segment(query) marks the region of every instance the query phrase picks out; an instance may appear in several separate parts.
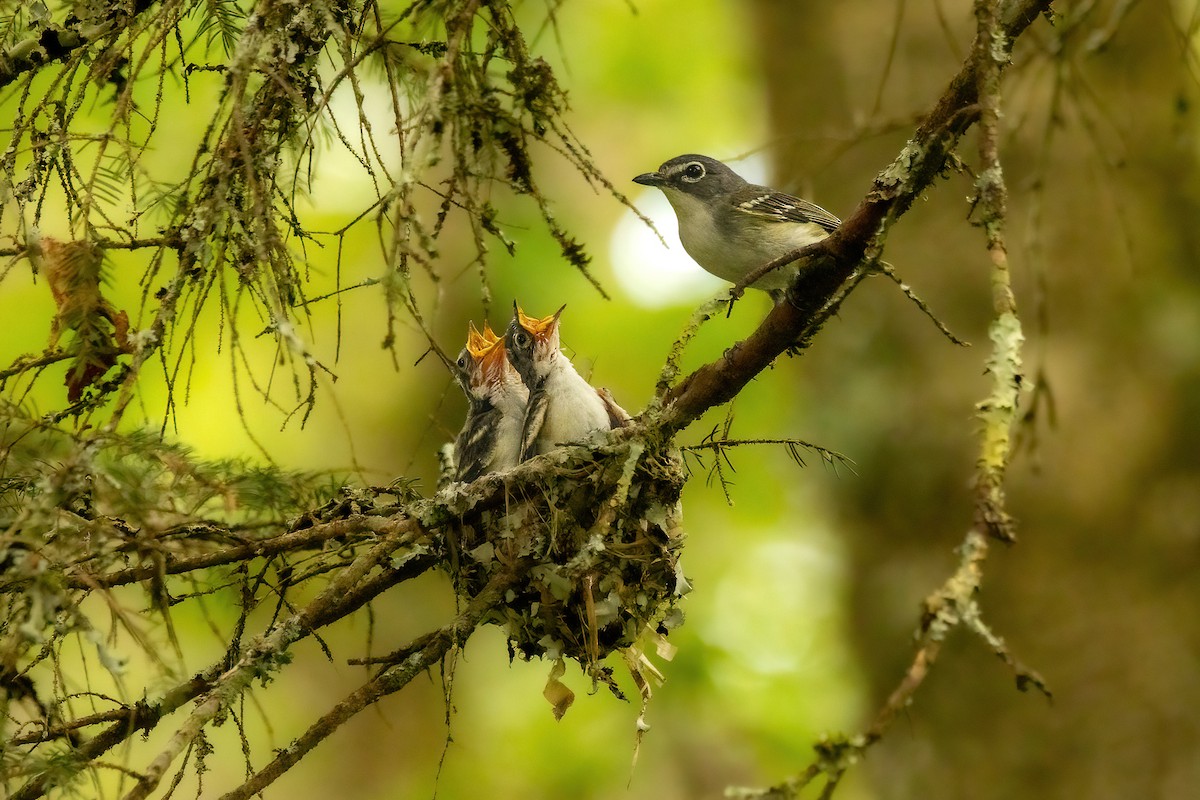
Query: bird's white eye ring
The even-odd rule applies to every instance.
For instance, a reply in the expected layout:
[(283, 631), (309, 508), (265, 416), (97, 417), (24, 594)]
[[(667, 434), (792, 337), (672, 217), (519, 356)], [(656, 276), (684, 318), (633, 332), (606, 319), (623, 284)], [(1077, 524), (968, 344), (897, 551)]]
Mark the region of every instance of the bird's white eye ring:
[(682, 173), (682, 179), (688, 182), (695, 183), (702, 179), (706, 173), (704, 166), (699, 162), (690, 162), (684, 169)]
[(529, 336), (523, 331), (518, 331), (514, 336), (514, 341), (518, 346), (523, 347), (527, 346), (529, 342)]
[(465, 356), (460, 356), (457, 361), (457, 365), (460, 369), (465, 368), (466, 364), (466, 360)]

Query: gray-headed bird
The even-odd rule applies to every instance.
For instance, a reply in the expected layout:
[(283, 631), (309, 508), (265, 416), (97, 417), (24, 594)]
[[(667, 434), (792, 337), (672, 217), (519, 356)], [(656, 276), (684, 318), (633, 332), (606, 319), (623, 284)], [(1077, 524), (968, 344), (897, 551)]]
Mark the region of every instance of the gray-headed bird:
[(469, 405), (465, 423), (455, 442), (455, 480), (469, 482), (485, 474), (509, 469), (519, 462), (526, 402), (528, 391), (506, 356), (505, 342), (494, 333), (485, 322), (482, 334), (470, 322), (467, 343), (455, 364), (455, 374), (467, 397)]
[(550, 451), (557, 445), (578, 440), (593, 431), (623, 426), (631, 417), (614, 402), (607, 391), (597, 390), (578, 374), (571, 362), (559, 349), (559, 318), (565, 306), (550, 316), (540, 319), (527, 316), (514, 302), (514, 317), (506, 332), (505, 339), (508, 358), (529, 390), (522, 435), (521, 460)]
[[(703, 155), (685, 154), (668, 160), (655, 172), (633, 177), (635, 183), (660, 188), (677, 215), (679, 236), (684, 249), (705, 271), (736, 284), (762, 266), (795, 250), (824, 239), (841, 224), (837, 217), (813, 203), (760, 185), (750, 184), (722, 162)], [(779, 302), (799, 268), (794, 263), (770, 272), (751, 286), (768, 292)]]

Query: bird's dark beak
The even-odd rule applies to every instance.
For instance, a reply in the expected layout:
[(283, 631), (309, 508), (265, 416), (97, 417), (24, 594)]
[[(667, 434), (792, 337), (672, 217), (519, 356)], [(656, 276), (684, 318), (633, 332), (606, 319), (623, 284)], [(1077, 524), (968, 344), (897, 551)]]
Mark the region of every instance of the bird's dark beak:
[(637, 176), (632, 180), (636, 183), (649, 186), (660, 186), (665, 183), (665, 178), (657, 171), (652, 173), (645, 173)]

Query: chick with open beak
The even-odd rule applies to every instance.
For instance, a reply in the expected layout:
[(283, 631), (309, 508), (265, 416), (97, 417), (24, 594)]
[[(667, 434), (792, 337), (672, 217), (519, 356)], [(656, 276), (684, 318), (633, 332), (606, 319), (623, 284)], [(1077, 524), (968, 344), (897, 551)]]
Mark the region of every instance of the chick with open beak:
[(595, 430), (606, 430), (624, 425), (630, 416), (614, 402), (606, 391), (596, 389), (578, 374), (571, 362), (560, 350), (559, 322), (564, 306), (550, 316), (542, 318), (530, 317), (514, 302), (514, 317), (505, 334), (506, 354), (528, 391), (521, 441), (521, 460), (544, 453), (561, 444), (579, 440)]
[(487, 473), (502, 471), (515, 466), (520, 459), (521, 439), (528, 391), (507, 358), (504, 340), (496, 335), (485, 321), (482, 333), (469, 322), (468, 339), (455, 364), (455, 374), (467, 397), (469, 404), (466, 421), (454, 445), (455, 480), (469, 482)]

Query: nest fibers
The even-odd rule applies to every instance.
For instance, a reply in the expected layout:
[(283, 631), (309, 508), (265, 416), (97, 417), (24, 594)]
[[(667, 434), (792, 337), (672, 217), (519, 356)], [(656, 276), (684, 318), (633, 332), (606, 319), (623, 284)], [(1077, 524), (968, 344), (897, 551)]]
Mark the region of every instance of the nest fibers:
[[(684, 619), (676, 603), (690, 588), (680, 568), (679, 553), (684, 537), (679, 499), (685, 477), (677, 450), (651, 449), (627, 428), (595, 448), (580, 446), (562, 448), (521, 465), (515, 472), (493, 474), (477, 482), (503, 481), (506, 500), (501, 507), (475, 511), (460, 505), (459, 550), (455, 587), (464, 598), (475, 595), (495, 572), (526, 558), (535, 562), (522, 583), (510, 590), (488, 620), (506, 629), (511, 656), (576, 659), (588, 674), (615, 689), (611, 670), (600, 663), (613, 650), (622, 650), (633, 667), (630, 651), (646, 634), (658, 640)], [(461, 496), (469, 504), (470, 492)]]

